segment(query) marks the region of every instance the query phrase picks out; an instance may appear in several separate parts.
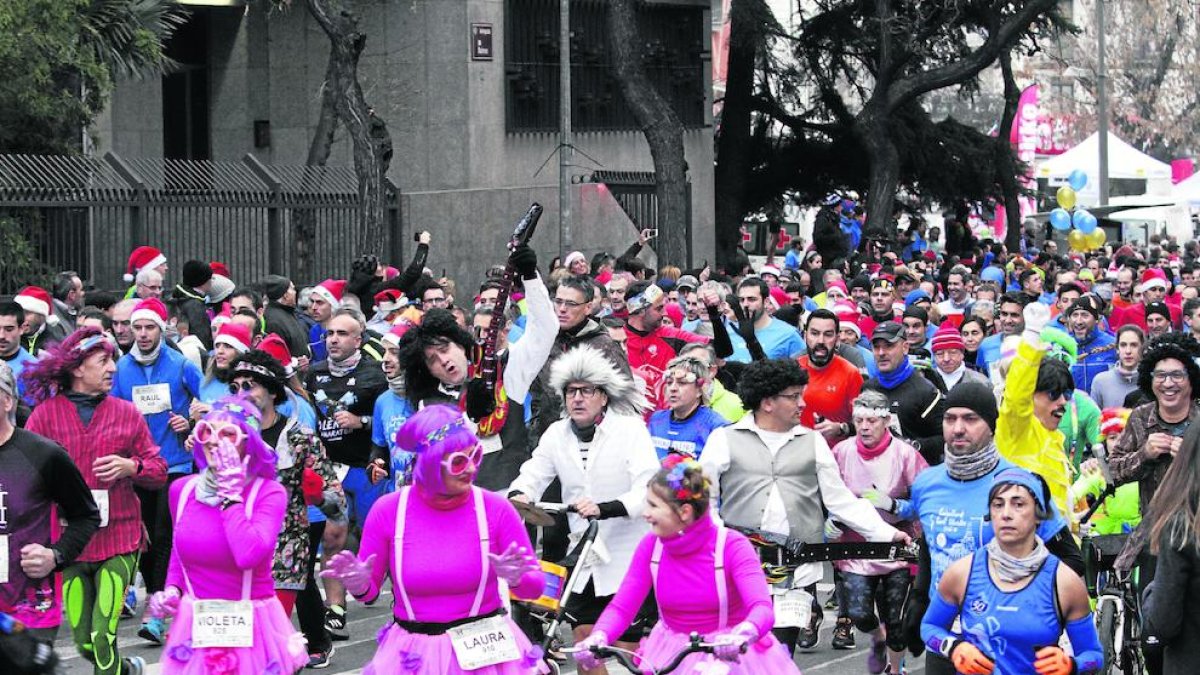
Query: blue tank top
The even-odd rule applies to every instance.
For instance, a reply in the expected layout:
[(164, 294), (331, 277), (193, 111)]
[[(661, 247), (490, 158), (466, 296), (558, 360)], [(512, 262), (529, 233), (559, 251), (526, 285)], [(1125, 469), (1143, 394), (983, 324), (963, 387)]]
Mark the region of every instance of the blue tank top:
[(988, 549), (982, 548), (974, 554), (963, 603), (960, 609), (960, 623), (963, 637), (993, 659), (996, 665), (995, 675), (1026, 675), (1034, 672), (1035, 651), (1041, 647), (1057, 645), (1063, 628), (1057, 607), (1055, 583), (1059, 560), (1051, 554), (1030, 583), (1020, 590), (1012, 592), (1001, 591), (992, 580), (988, 567)]

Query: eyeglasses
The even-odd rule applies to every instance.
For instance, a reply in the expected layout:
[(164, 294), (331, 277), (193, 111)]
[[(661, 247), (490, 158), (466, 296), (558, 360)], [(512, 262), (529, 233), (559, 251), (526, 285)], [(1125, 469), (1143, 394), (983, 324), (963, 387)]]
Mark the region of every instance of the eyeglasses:
[(559, 298), (553, 298), (553, 304), (557, 307), (564, 307), (570, 309), (575, 309), (584, 305), (585, 303)]
[(1177, 384), (1181, 384), (1187, 380), (1187, 372), (1183, 370), (1175, 370), (1173, 371), (1152, 371), (1152, 377), (1154, 382), (1163, 383), (1169, 380)]
[(245, 440), (245, 434), (238, 425), (227, 423), (211, 423), (202, 419), (196, 426), (192, 434), (195, 441), (204, 445), (214, 438), (218, 441), (226, 441), (233, 445), (238, 446)]
[(427, 306), (435, 306), (444, 307), (447, 303), (447, 299), (443, 297), (444, 298), (431, 298), (423, 300), (423, 304)]
[(1074, 393), (1074, 389), (1056, 389), (1045, 392), (1051, 402), (1061, 398), (1063, 398), (1068, 401), (1072, 400)]
[(254, 387), (256, 383), (251, 380), (246, 380), (239, 382), (230, 382), (229, 389), (231, 394), (236, 395), (240, 392), (250, 392)]
[(803, 396), (803, 391), (790, 394), (779, 393), (774, 396), (777, 398), (782, 398), (790, 400), (793, 403), (797, 405)]
[(593, 398), (599, 390), (599, 388), (594, 386), (567, 386), (564, 391), (564, 397), (567, 399), (571, 399), (577, 396), (581, 396), (586, 399)]
[(482, 445), (476, 445), (471, 451), (467, 452), (460, 451), (449, 454), (440, 462), (450, 475), (454, 476), (458, 476), (469, 471), (473, 471), (477, 469), (481, 462), (483, 454), (483, 450)]

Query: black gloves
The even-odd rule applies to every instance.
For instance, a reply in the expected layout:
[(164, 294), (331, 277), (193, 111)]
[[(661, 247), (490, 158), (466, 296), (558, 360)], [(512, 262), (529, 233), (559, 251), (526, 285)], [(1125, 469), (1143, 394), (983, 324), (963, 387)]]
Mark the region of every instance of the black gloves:
[(474, 378), (467, 383), (465, 398), (465, 406), (467, 415), (472, 421), (479, 422), (495, 411), (495, 394), (486, 384), (482, 378)]
[(521, 275), (522, 279), (530, 280), (537, 277), (537, 257), (535, 252), (527, 245), (519, 245), (510, 255), (508, 261)]

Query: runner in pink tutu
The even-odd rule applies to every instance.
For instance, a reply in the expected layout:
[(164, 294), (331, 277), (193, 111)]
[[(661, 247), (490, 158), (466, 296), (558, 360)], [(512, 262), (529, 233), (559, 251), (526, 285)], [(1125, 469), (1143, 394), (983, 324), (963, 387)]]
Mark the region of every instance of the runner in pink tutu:
[(296, 672), (309, 662), (302, 636), (294, 629), (277, 598), (271, 573), (276, 543), (282, 527), (287, 501), (285, 489), (276, 481), (275, 452), (261, 440), (259, 412), (243, 397), (221, 399), (193, 430), (192, 447), (199, 474), (176, 482), (170, 488), (170, 507), (175, 520), (174, 543), (165, 589), (153, 595), (148, 606), (151, 617), (173, 618), (162, 661), (162, 673), (206, 675), (284, 675)]
[(586, 649), (594, 645), (607, 646), (609, 635), (620, 635), (640, 607), (647, 593), (653, 589), (662, 617), (638, 651), (644, 668), (662, 668), (688, 645), (690, 632), (700, 632), (704, 641), (720, 643), (714, 654), (693, 654), (686, 659), (677, 672), (686, 673), (708, 672), (717, 660), (726, 662), (728, 673), (774, 675), (800, 672), (787, 651), (770, 632), (774, 622), (774, 610), (760, 560), (747, 538), (714, 522), (709, 511), (710, 483), (698, 462), (679, 456), (671, 456), (650, 482), (644, 516), (653, 529), (639, 544), (624, 583), (597, 622), (590, 636), (579, 644), (576, 659), (582, 668), (596, 668), (599, 660)]
[(500, 495), (472, 486), (482, 455), (482, 446), (457, 408), (433, 404), (416, 413), (397, 431), (397, 446), (416, 453), (412, 485), (378, 499), (365, 522), (359, 556), (345, 550), (332, 558), (322, 576), (340, 579), (350, 593), (363, 602), (375, 601), (386, 575), (390, 575), (395, 596), (393, 621), (380, 631), (378, 652), (364, 670), (364, 675), (391, 673), (435, 674), (512, 675), (546, 672), (539, 648), (533, 646), (507, 615), (503, 607), (501, 579), (521, 599), (534, 599), (541, 596), (545, 582), (523, 524), (515, 509)]

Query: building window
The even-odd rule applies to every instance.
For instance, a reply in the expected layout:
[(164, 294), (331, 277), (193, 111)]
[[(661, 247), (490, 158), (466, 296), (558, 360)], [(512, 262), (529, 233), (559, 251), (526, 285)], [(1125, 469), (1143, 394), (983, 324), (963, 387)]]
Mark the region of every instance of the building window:
[[(506, 121), (508, 132), (556, 132), (559, 128), (559, 0), (506, 0), (505, 58), (506, 66)], [(646, 72), (660, 93), (666, 97), (687, 128), (705, 126), (707, 44), (702, 6), (643, 5), (638, 9), (641, 35), (649, 46), (645, 56)], [(611, 64), (604, 0), (571, 0), (572, 128), (577, 131), (637, 130), (641, 128), (624, 99)]]

